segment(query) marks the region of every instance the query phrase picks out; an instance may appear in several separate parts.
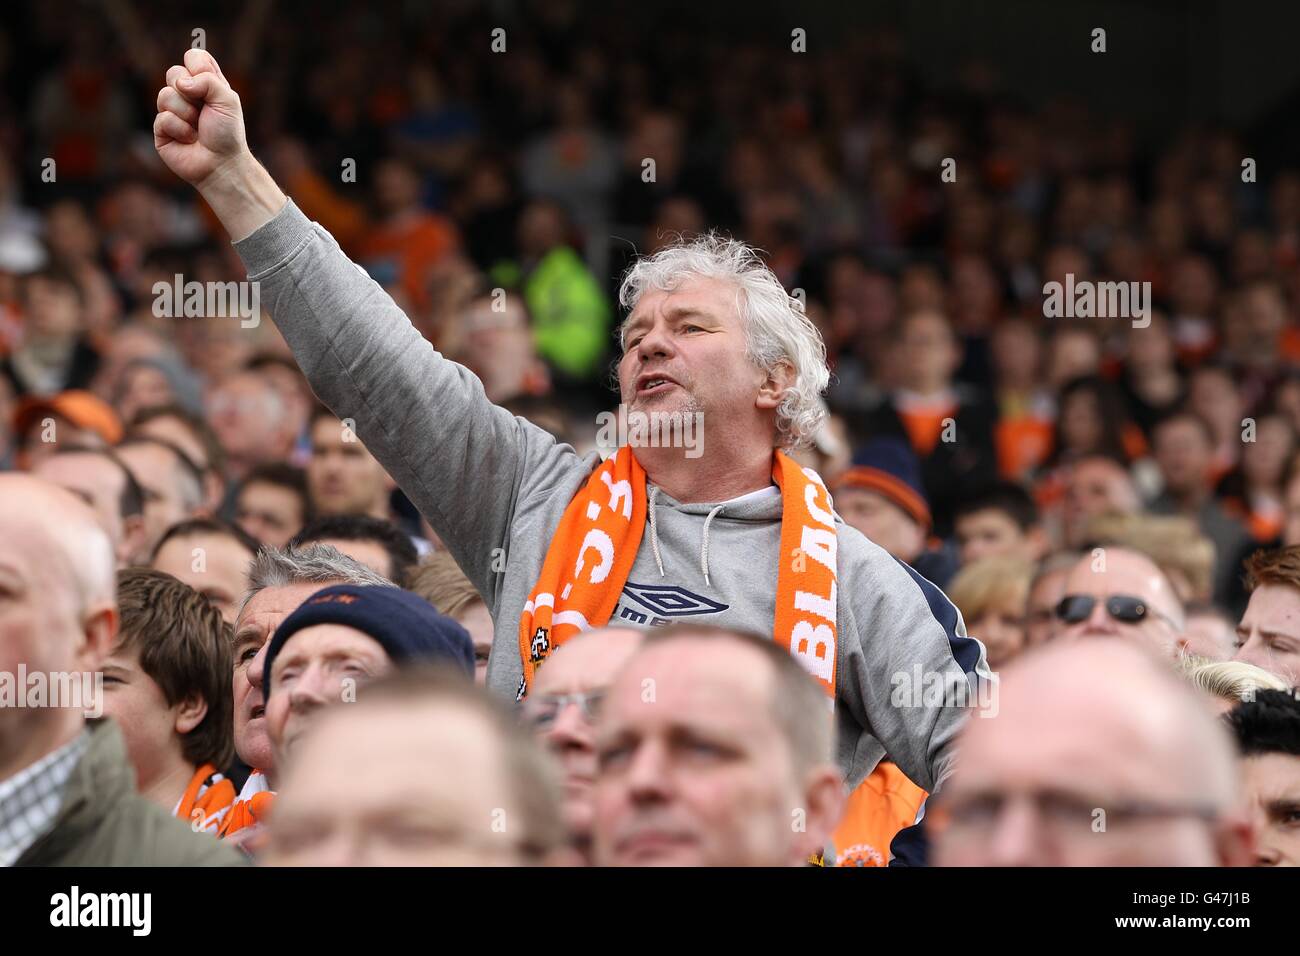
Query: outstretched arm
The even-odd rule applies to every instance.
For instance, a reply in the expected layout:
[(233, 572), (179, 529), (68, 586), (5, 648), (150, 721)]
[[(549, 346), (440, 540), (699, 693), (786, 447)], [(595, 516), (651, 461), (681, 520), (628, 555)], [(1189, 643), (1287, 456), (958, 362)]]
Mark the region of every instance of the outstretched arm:
[(240, 102), (209, 52), (187, 50), (184, 65), (172, 66), (159, 96), (154, 142), (167, 166), (198, 189), (232, 237), (260, 294), (260, 302), (276, 322), (314, 391), (340, 418), (353, 420), (359, 437), (423, 513), (491, 606), (497, 585), (493, 549), (506, 547), (517, 502), (567, 479), (586, 467), (568, 446), (557, 445), (549, 434), (489, 402), (478, 379), (467, 369), (442, 357), (419, 333), (387, 293), (344, 254), (329, 233), (306, 218), (251, 155), (246, 142)]

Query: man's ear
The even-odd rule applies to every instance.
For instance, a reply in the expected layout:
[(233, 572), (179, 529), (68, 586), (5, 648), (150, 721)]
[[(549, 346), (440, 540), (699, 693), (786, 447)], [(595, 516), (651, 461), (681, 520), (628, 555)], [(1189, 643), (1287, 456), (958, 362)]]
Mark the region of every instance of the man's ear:
[(82, 638), (76, 650), (76, 668), (82, 672), (93, 672), (101, 670), (104, 659), (111, 653), (117, 639), (119, 618), (117, 607), (110, 603), (103, 603), (88, 610), (82, 622)]
[(842, 776), (836, 767), (828, 765), (816, 767), (806, 778), (804, 790), (804, 824), (802, 832), (796, 831), (795, 846), (798, 852), (797, 862), (801, 863), (813, 855), (821, 853), (831, 837), (842, 816), (847, 800), (847, 793)]
[(208, 710), (208, 703), (200, 695), (191, 695), (180, 702), (176, 709), (174, 721), (174, 728), (178, 734), (183, 735), (187, 734), (196, 728), (204, 719)]
[(782, 362), (770, 371), (760, 386), (756, 402), (757, 407), (763, 409), (774, 409), (779, 405), (786, 392), (794, 385), (796, 378), (795, 370), (788, 362)]

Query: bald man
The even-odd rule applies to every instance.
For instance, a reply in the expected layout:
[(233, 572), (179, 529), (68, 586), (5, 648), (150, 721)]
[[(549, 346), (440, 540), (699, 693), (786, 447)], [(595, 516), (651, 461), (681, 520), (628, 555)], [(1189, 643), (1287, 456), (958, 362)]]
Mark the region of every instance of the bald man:
[(596, 777), (595, 720), (604, 697), (615, 676), (641, 644), (644, 632), (628, 628), (603, 628), (587, 632), (563, 644), (538, 671), (534, 690), (522, 704), (522, 718), (542, 743), (552, 752), (564, 771), (563, 807), (572, 845), (585, 859), (590, 854), (592, 812), (592, 786)]
[(1118, 637), (1141, 645), (1162, 656), (1173, 659), (1186, 644), (1184, 608), (1167, 576), (1145, 555), (1120, 547), (1097, 548), (1081, 559), (1066, 578), (1063, 596), (1056, 607), (1058, 635), (1065, 638), (1096, 637)]
[(1225, 728), (1161, 659), (1134, 645), (1116, 641), (1056, 642), (1024, 655), (1003, 672), (998, 716), (970, 721), (961, 739), (961, 760), (936, 809), (936, 863), (948, 866), (1245, 866), (1252, 861), (1250, 825), (1238, 802), (1233, 746)]
[[(22, 695), (0, 708), (0, 865), (171, 866), (238, 864), (238, 855), (138, 796), (120, 732), (111, 721), (91, 719), (101, 714), (102, 663), (117, 638), (114, 549), (96, 514), (74, 494), (30, 475), (0, 474), (0, 645), (0, 687)], [(33, 676), (43, 677), (40, 696)]]

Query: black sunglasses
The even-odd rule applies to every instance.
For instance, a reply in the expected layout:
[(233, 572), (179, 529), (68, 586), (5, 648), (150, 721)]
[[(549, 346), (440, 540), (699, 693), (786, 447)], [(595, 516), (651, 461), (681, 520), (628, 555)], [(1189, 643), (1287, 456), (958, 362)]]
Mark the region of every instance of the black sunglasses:
[[(1128, 624), (1138, 624), (1150, 614), (1161, 618), (1173, 626), (1173, 621), (1153, 608), (1144, 600), (1130, 595), (1111, 595), (1104, 600), (1104, 606), (1111, 619)], [(1055, 612), (1057, 618), (1067, 624), (1075, 624), (1087, 620), (1100, 599), (1090, 595), (1067, 595), (1056, 605)]]

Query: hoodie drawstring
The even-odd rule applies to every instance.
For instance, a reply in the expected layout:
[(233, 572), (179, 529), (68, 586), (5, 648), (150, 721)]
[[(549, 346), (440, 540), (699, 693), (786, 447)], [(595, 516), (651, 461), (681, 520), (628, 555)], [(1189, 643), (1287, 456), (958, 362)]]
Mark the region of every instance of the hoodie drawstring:
[(723, 509), (724, 505), (720, 504), (710, 511), (705, 520), (704, 524), (702, 540), (701, 561), (702, 570), (706, 586), (710, 586), (709, 575), (708, 555), (709, 541), (708, 533), (709, 531), (709, 526), (714, 517)]
[(659, 490), (657, 486), (651, 485), (648, 503), (652, 550), (655, 559), (661, 576), (666, 576), (664, 566), (660, 554), (657, 533), (656, 500)]

